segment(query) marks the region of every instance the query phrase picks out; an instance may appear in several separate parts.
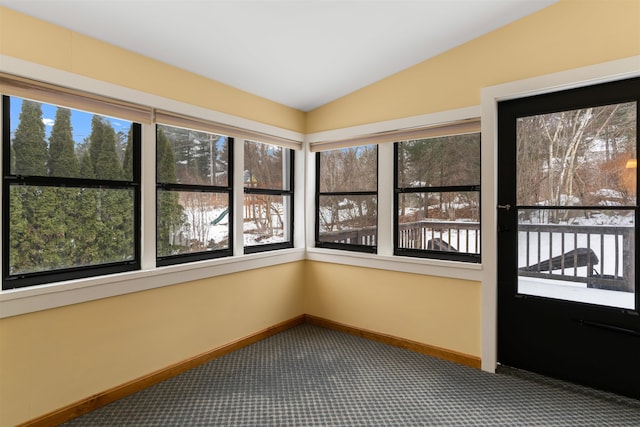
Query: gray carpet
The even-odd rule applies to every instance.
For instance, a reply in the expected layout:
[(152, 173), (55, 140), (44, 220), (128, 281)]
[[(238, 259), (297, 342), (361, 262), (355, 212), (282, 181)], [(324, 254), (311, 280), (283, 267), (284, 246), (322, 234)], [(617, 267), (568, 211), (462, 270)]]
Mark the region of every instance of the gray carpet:
[(304, 324), (212, 361), (192, 370), (64, 424), (64, 426), (385, 426), (640, 426), (640, 401), (588, 389), (526, 373), (492, 374), (335, 331)]

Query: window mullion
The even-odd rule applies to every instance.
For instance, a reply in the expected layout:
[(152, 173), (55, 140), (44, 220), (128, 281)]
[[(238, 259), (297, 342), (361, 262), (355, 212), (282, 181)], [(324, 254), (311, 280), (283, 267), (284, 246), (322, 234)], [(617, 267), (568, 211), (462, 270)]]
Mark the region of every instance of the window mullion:
[(156, 267), (156, 130), (154, 124), (142, 124), (142, 131), (141, 176), (141, 193), (142, 205), (141, 209), (142, 223), (141, 248), (141, 269), (151, 269)]
[(232, 187), (233, 189), (232, 200), (234, 216), (234, 229), (231, 231), (233, 235), (232, 237), (234, 243), (233, 248), (233, 256), (242, 256), (244, 253), (244, 168), (244, 148), (245, 140), (240, 138), (235, 138), (233, 148), (234, 152), (233, 179)]
[(378, 144), (378, 234), (377, 247), (379, 255), (393, 255), (393, 209), (394, 204), (393, 200), (394, 194), (393, 184), (394, 168), (393, 162), (394, 158), (393, 152), (394, 148), (393, 144)]

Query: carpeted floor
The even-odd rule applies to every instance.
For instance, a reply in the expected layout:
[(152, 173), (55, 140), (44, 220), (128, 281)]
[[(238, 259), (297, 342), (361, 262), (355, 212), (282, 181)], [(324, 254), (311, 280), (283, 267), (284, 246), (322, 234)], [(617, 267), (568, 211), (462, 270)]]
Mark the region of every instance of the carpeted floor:
[(408, 426), (640, 426), (640, 401), (588, 389), (526, 373), (492, 374), (335, 331), (304, 324), (207, 363), (197, 368), (64, 424), (69, 426)]

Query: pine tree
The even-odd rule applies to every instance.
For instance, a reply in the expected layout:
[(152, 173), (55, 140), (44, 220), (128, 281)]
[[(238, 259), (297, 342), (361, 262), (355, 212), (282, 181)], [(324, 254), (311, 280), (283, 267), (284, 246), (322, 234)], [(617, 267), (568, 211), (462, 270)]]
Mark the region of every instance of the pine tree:
[(93, 163), (90, 156), (89, 151), (85, 151), (82, 156), (80, 162), (80, 176), (87, 179), (91, 179), (95, 178), (95, 175), (93, 167)]
[(14, 274), (25, 270), (28, 265), (29, 242), (27, 238), (28, 223), (23, 206), (23, 198), (27, 187), (23, 186), (10, 186), (10, 224), (11, 230), (9, 238), (10, 240), (9, 255), (9, 274)]
[(176, 163), (172, 147), (170, 142), (163, 130), (159, 128), (157, 133), (156, 154), (157, 159), (156, 163), (157, 173), (157, 181), (161, 183), (177, 183)]
[(133, 170), (133, 126), (131, 126), (128, 133), (126, 146), (124, 151), (123, 158), (123, 176), (125, 180), (133, 180), (134, 175)]
[(27, 238), (22, 240), (19, 250), (19, 257), (25, 260), (22, 272), (44, 271), (67, 267), (66, 248), (68, 243), (66, 239), (65, 198), (62, 194), (66, 189), (40, 186), (36, 187), (30, 186), (25, 188), (21, 195), (25, 217), (27, 221)]
[(111, 125), (102, 117), (94, 115), (92, 121), (92, 131), (90, 137), (89, 154), (93, 165), (93, 169), (97, 179), (116, 180), (121, 180), (123, 177), (122, 167), (118, 159), (116, 134)]
[[(75, 196), (72, 203), (74, 207), (72, 215), (70, 215), (69, 230), (69, 239), (73, 239), (74, 243), (70, 253), (70, 257), (77, 266), (84, 266), (98, 263), (99, 259), (99, 249), (97, 243), (97, 237), (104, 232), (102, 223), (98, 217), (98, 199), (97, 194), (98, 190), (90, 188), (81, 188), (76, 190)], [(85, 153), (86, 158), (88, 159), (88, 153)]]
[(77, 158), (74, 151), (75, 145), (72, 136), (71, 117), (71, 113), (69, 109), (57, 107), (55, 122), (49, 140), (49, 172), (50, 176), (63, 177), (78, 177), (79, 171), (79, 166)]
[[(183, 209), (179, 202), (179, 194), (175, 192), (160, 190), (157, 194), (157, 254), (161, 256), (171, 255), (177, 252), (175, 237), (184, 224)], [(156, 149), (157, 155), (157, 181), (161, 183), (173, 183), (177, 182), (176, 169), (176, 164), (173, 149), (169, 140), (162, 129), (158, 127), (157, 138), (157, 145)]]
[(47, 176), (47, 145), (45, 139), (45, 126), (42, 120), (42, 111), (40, 103), (27, 100), (23, 100), (19, 123), (16, 129), (13, 145), (15, 167), (12, 172), (17, 175)]
[[(24, 188), (13, 187), (10, 191), (9, 205), (11, 234), (9, 254), (11, 265), (10, 269), (12, 273), (25, 273), (52, 269), (60, 267), (60, 249), (64, 242), (65, 225), (60, 201), (54, 188), (29, 186)], [(15, 168), (12, 172), (18, 175), (37, 176), (48, 176), (47, 159), (48, 155), (41, 104), (31, 101), (23, 100), (19, 123), (17, 127), (13, 143)]]
[(134, 254), (134, 233), (133, 190), (109, 189), (98, 190), (97, 208), (99, 213), (98, 219), (100, 223), (96, 225), (96, 230), (102, 230), (97, 235), (97, 246), (99, 251), (98, 256), (100, 262), (117, 262), (132, 259)]
[[(90, 235), (95, 235), (95, 241), (84, 240), (87, 251), (95, 251), (93, 258), (94, 263), (116, 262), (131, 259), (133, 255), (134, 235), (133, 225), (134, 221), (132, 190), (109, 189), (103, 190), (88, 191), (81, 197), (90, 198), (89, 203), (95, 205), (96, 216), (86, 216), (87, 223), (83, 225)], [(88, 154), (84, 154), (81, 163), (81, 169), (84, 177), (88, 177), (92, 171), (95, 179), (110, 180), (123, 180), (123, 169), (118, 159), (116, 134), (109, 122), (100, 116), (94, 115), (92, 119), (92, 130), (89, 140)]]

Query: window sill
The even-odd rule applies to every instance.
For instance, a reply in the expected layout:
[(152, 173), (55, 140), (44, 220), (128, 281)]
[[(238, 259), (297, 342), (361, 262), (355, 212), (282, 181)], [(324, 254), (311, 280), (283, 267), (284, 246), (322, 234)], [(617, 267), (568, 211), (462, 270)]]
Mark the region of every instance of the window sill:
[(319, 248), (307, 248), (307, 260), (369, 268), (373, 268), (393, 271), (427, 275), (466, 280), (477, 281), (482, 281), (482, 264), (431, 259), (361, 253), (348, 251)]
[(0, 318), (4, 318), (59, 307), (177, 284), (227, 274), (275, 265), (298, 261), (305, 259), (305, 249), (289, 249), (223, 258), (117, 274), (55, 283), (4, 291), (0, 291)]

